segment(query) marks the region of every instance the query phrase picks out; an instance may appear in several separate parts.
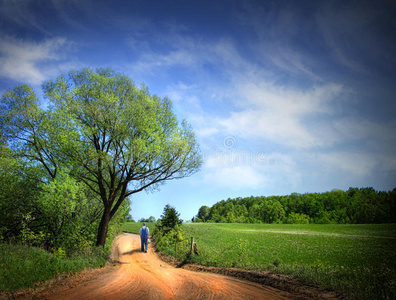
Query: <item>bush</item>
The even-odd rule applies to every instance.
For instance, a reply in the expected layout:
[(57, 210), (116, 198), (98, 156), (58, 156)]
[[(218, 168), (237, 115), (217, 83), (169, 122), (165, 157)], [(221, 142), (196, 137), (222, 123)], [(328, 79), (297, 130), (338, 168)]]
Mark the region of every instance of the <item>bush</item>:
[(180, 214), (177, 212), (175, 208), (170, 206), (171, 205), (166, 205), (164, 209), (163, 215), (161, 215), (162, 218), (157, 221), (153, 232), (153, 236), (156, 242), (157, 249), (171, 255), (173, 255), (172, 251), (176, 243), (183, 240), (183, 235), (181, 225), (182, 221), (179, 217)]
[(183, 233), (180, 225), (175, 227), (166, 232), (159, 230), (155, 231), (154, 238), (156, 242), (156, 246), (159, 251), (167, 252), (168, 247), (169, 248), (173, 248), (173, 246), (177, 243), (175, 242), (179, 242), (183, 240)]
[(309, 216), (305, 214), (301, 214), (292, 212), (293, 213), (290, 213), (286, 223), (293, 224), (309, 224), (310, 222), (310, 218)]

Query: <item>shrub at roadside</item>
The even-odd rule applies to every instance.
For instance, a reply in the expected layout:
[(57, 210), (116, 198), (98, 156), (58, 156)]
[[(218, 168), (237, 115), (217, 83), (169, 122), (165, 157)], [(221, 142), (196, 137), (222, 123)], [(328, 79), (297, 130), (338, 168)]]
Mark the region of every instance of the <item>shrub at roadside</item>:
[(155, 227), (153, 233), (153, 237), (156, 242), (156, 249), (170, 255), (175, 255), (174, 246), (177, 242), (183, 241), (182, 226), (181, 228), (182, 221), (179, 217), (180, 215), (175, 208), (170, 206), (171, 205), (166, 205), (160, 219), (156, 222)]
[(158, 227), (155, 227), (154, 234), (153, 236), (156, 242), (156, 249), (170, 255), (175, 255), (174, 247), (176, 243), (182, 241), (183, 239), (183, 235), (182, 228), (179, 226), (175, 226), (175, 227), (166, 232), (162, 231), (163, 230), (158, 230)]

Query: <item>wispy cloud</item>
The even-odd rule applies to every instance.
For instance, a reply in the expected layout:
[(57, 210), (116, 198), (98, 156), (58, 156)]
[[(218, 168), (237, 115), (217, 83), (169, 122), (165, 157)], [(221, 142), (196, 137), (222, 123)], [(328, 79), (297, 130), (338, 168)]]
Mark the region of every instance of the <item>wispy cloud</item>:
[[(52, 72), (49, 63), (55, 61), (59, 63), (63, 58), (64, 49), (70, 47), (70, 43), (64, 38), (59, 37), (45, 40), (41, 42), (32, 42), (7, 36), (0, 36), (0, 76), (20, 82), (37, 85), (47, 78), (48, 74)], [(62, 66), (61, 64), (55, 69), (59, 70)], [(42, 63), (48, 64), (43, 67)]]
[(328, 2), (319, 9), (315, 16), (318, 29), (335, 62), (339, 64), (348, 70), (357, 74), (369, 75), (377, 72), (378, 67), (382, 69), (390, 67), (389, 63), (395, 64), (396, 62), (394, 55), (396, 48), (394, 34), (390, 28), (394, 28), (394, 11), (395, 7), (393, 1), (381, 1), (380, 3), (374, 2), (349, 1), (340, 5), (335, 2)]
[(31, 0), (21, 1), (9, 0), (7, 1), (1, 1), (0, 10), (0, 16), (3, 22), (6, 21), (14, 26), (25, 28), (33, 28), (47, 34), (51, 33), (43, 27), (42, 22), (43, 20), (38, 16), (35, 13), (31, 6), (36, 2)]
[[(109, 9), (106, 9), (100, 1), (59, 0), (49, 0), (45, 1), (25, 0), (21, 1), (17, 0), (7, 0), (1, 1), (0, 10), (0, 16), (3, 22), (13, 25), (14, 29), (22, 28), (31, 32), (38, 32), (47, 36), (54, 37), (54, 27), (65, 25), (80, 30), (85, 30), (87, 21), (92, 21), (99, 18), (102, 23), (106, 20), (110, 23), (112, 22), (104, 17), (105, 12), (109, 13)], [(16, 29), (15, 33), (19, 32)], [(98, 13), (100, 8), (100, 13)]]

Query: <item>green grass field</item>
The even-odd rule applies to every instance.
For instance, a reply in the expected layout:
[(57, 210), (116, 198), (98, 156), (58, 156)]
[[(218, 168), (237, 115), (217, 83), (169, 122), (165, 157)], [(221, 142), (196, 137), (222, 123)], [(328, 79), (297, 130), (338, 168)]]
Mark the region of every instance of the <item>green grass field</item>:
[[(226, 267), (234, 267), (259, 270), (268, 270), (273, 272), (294, 275), (306, 282), (323, 286), (329, 289), (343, 292), (355, 298), (370, 299), (391, 299), (396, 297), (396, 224), (354, 225), (323, 225), (245, 224), (183, 223), (184, 237), (193, 237), (198, 246), (199, 256), (192, 256), (191, 261), (197, 263), (209, 266)], [(142, 224), (129, 225), (131, 230), (126, 229), (128, 223), (123, 226), (126, 231), (137, 232)], [(174, 246), (168, 249), (168, 254), (175, 255)], [(132, 225), (137, 228), (132, 231)]]
[(315, 265), (320, 264), (337, 268), (378, 267), (384, 264), (396, 269), (396, 225), (298, 225), (234, 224), (201, 224), (184, 224), (185, 231), (187, 236), (193, 236), (198, 246), (202, 248), (203, 260), (212, 265), (219, 264), (225, 267), (238, 267), (260, 269), (269, 265), (283, 264), (284, 266), (298, 264)]
[[(139, 231), (142, 226), (142, 223), (138, 222), (125, 222), (127, 223), (123, 223), (122, 230), (128, 232), (132, 233), (139, 234)], [(150, 231), (150, 233), (151, 235), (154, 229), (155, 223), (146, 223), (146, 224)]]

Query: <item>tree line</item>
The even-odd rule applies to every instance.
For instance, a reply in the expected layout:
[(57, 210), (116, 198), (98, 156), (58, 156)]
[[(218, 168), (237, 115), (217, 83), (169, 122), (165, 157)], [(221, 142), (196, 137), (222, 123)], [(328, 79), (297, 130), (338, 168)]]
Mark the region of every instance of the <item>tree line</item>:
[(264, 196), (239, 198), (223, 200), (215, 204), (211, 207), (205, 206), (201, 206), (197, 214), (191, 221), (196, 222), (237, 223), (273, 223), (296, 224), (306, 224), (310, 223), (319, 224), (328, 224), (332, 223), (343, 224), (396, 223), (396, 188), (391, 191), (377, 191), (371, 187), (365, 188), (350, 188), (346, 191), (338, 190), (322, 193), (307, 193), (303, 194), (295, 193), (283, 196)]

